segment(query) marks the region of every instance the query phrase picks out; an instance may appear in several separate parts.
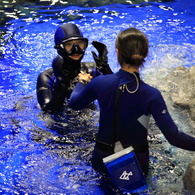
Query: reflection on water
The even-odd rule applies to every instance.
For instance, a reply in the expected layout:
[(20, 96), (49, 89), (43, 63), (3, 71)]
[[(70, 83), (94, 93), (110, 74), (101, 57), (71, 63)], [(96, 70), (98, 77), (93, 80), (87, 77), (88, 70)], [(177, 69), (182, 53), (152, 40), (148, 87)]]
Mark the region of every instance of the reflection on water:
[[(101, 176), (91, 168), (90, 160), (94, 145), (95, 136), (98, 129), (98, 122), (99, 110), (92, 107), (79, 111), (73, 111), (68, 107), (59, 115), (55, 116), (43, 113), (39, 108), (35, 94), (36, 79), (40, 72), (51, 66), (51, 62), (56, 53), (54, 49), (53, 35), (57, 26), (65, 22), (72, 22), (80, 26), (85, 36), (91, 41), (95, 40), (104, 42), (108, 47), (109, 52), (108, 56), (110, 65), (115, 72), (118, 68), (115, 56), (115, 51), (113, 46), (116, 35), (130, 25), (142, 30), (148, 35), (150, 42), (150, 53), (145, 66), (141, 73), (143, 79), (161, 90), (166, 100), (171, 114), (178, 125), (183, 131), (193, 135), (194, 133), (188, 113), (183, 110), (173, 106), (167, 88), (170, 74), (175, 67), (182, 66), (189, 67), (195, 64), (194, 14), (193, 0), (189, 0), (188, 4), (179, 1), (153, 1), (147, 2), (137, 0), (127, 4), (121, 1), (117, 1), (119, 4), (105, 6), (106, 1), (102, 1), (101, 7), (93, 7), (98, 1), (84, 1), (77, 1), (77, 5), (73, 0), (70, 5), (63, 1), (35, 1), (31, 2), (23, 1), (16, 6), (13, 2), (7, 1), (0, 4), (5, 11), (0, 13), (7, 17), (1, 17), (1, 25), (0, 30), (2, 38), (0, 42), (0, 67), (1, 71), (0, 80), (0, 136), (1, 140), (0, 149), (0, 194), (103, 194), (107, 191), (112, 191), (100, 185)], [(195, 157), (193, 153), (170, 146), (157, 128), (152, 119), (149, 132), (150, 154), (150, 177), (148, 178), (149, 188), (144, 194), (183, 194), (182, 183), (182, 176), (189, 161)], [(93, 61), (91, 53), (93, 49), (90, 43), (83, 61)]]
[(1, 192), (6, 194), (9, 192), (19, 194), (38, 194), (41, 192), (42, 194), (61, 193), (65, 193), (85, 194), (86, 189), (92, 194), (96, 194), (99, 176), (90, 166), (90, 157), (93, 149), (95, 133), (97, 132), (97, 110), (89, 109), (79, 113), (68, 109), (59, 116), (50, 116), (52, 115), (42, 113), (37, 107), (36, 97), (31, 96), (24, 98), (22, 98), (17, 102), (12, 110), (6, 110), (7, 114), (1, 117), (2, 124), (1, 135), (0, 160), (1, 166), (1, 185), (0, 183)]

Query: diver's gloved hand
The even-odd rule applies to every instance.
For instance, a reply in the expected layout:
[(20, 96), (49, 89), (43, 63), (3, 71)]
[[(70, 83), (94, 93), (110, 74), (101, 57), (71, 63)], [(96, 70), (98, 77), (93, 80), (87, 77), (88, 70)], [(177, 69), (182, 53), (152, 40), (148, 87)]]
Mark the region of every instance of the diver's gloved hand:
[(109, 66), (108, 61), (107, 53), (108, 55), (107, 47), (106, 45), (102, 43), (97, 41), (93, 41), (92, 44), (97, 50), (99, 54), (97, 57), (97, 55), (93, 50), (92, 53), (94, 59), (96, 63), (97, 69), (98, 69), (104, 74), (111, 74), (113, 73)]

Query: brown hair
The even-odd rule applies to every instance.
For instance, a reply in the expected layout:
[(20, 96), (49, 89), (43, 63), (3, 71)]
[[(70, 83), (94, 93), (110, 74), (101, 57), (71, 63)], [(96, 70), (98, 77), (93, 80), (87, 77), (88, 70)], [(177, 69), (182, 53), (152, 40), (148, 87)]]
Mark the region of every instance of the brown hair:
[(143, 62), (145, 62), (144, 58), (147, 56), (148, 52), (148, 40), (144, 33), (135, 28), (129, 28), (125, 30), (121, 32), (120, 32), (116, 39), (115, 45), (118, 50), (118, 61), (121, 66), (125, 63), (126, 63), (132, 66), (138, 67), (143, 66)]

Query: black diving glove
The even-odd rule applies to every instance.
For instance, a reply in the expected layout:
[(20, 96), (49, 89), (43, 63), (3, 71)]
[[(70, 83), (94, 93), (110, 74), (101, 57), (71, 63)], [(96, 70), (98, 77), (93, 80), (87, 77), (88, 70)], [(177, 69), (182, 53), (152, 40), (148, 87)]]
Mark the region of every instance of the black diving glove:
[(102, 43), (97, 41), (93, 41), (92, 44), (97, 50), (99, 54), (99, 56), (97, 56), (97, 55), (93, 50), (92, 53), (93, 57), (96, 63), (97, 69), (103, 73), (104, 75), (107, 74), (111, 74), (113, 73), (109, 66), (108, 61), (108, 59), (107, 54), (108, 54), (107, 47), (106, 45)]

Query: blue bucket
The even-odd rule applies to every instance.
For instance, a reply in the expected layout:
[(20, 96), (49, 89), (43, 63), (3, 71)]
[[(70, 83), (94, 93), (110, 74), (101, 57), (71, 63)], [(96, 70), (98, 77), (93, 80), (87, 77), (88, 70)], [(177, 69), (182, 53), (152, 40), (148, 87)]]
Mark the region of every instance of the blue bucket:
[(120, 189), (121, 191), (126, 192), (132, 193), (139, 192), (144, 190), (149, 187), (148, 186), (145, 180), (145, 178), (139, 165), (132, 147), (129, 147), (125, 149), (111, 155), (103, 159), (103, 161), (105, 164), (112, 179), (112, 180), (116, 187)]

